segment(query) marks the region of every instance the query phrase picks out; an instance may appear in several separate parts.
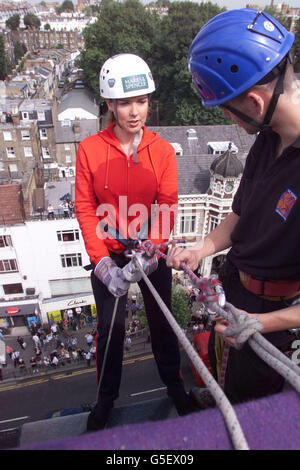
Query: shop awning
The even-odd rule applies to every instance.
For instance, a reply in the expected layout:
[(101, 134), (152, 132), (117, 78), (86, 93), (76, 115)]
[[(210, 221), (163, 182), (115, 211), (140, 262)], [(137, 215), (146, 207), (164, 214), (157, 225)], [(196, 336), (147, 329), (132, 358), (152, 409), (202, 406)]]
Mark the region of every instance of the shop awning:
[(38, 303), (22, 304), (15, 304), (7, 303), (7, 305), (3, 306), (4, 305), (0, 306), (0, 318), (6, 317), (25, 316), (31, 315), (35, 315), (40, 312), (39, 311), (39, 307)]

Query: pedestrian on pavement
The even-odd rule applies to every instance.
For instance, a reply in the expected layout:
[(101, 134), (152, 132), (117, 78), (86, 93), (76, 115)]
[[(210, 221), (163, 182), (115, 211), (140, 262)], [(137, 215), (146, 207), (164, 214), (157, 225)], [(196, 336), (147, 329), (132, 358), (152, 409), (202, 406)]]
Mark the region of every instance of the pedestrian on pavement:
[(27, 370), (24, 359), (20, 357), (18, 359), (18, 369), (21, 375), (22, 375), (26, 374)]
[(20, 354), (18, 350), (14, 350), (11, 357), (14, 362), (14, 367), (16, 368), (19, 362), (20, 356)]
[[(151, 331), (152, 347), (161, 378), (167, 387), (167, 393), (173, 400), (180, 415), (192, 411), (191, 400), (185, 391), (180, 372), (180, 355), (177, 339), (141, 276), (124, 252), (128, 250), (138, 236), (145, 241), (150, 237), (156, 245), (168, 239), (174, 223), (174, 208), (178, 201), (176, 157), (172, 146), (147, 129), (145, 123), (150, 113), (150, 96), (155, 87), (151, 71), (144, 60), (133, 54), (119, 54), (107, 60), (100, 70), (100, 94), (106, 101), (110, 123), (104, 130), (83, 140), (79, 145), (76, 163), (76, 213), (92, 267), (92, 285), (98, 314), (97, 359), (97, 379), (99, 383), (114, 307), (117, 306), (115, 325), (112, 333), (96, 406), (89, 416), (87, 426), (89, 430), (103, 429), (114, 403), (119, 394), (124, 348), (125, 326), (125, 310), (130, 283), (139, 282)], [(171, 271), (162, 259), (158, 261), (154, 250), (151, 257), (141, 256), (143, 268), (167, 305), (171, 310)], [(124, 196), (124, 174), (126, 174), (126, 206), (129, 214), (132, 205), (141, 204), (144, 219), (140, 221), (139, 233), (130, 226), (132, 217), (125, 213), (114, 224), (115, 216), (121, 212), (119, 204)], [(153, 217), (153, 204), (168, 209), (169, 228), (163, 231), (160, 217)], [(107, 217), (99, 220), (102, 208), (110, 206), (111, 210)]]
[(36, 347), (40, 347), (41, 346), (41, 342), (37, 334), (34, 334), (32, 337), (32, 338), (34, 342)]
[[(300, 257), (298, 228), (300, 213), (300, 188), (299, 183), (300, 161), (300, 117), (299, 84), (293, 70), (291, 48), (294, 41), (294, 34), (288, 31), (274, 18), (263, 11), (251, 9), (229, 10), (218, 15), (203, 26), (192, 43), (189, 53), (189, 67), (194, 85), (205, 107), (220, 106), (225, 118), (230, 118), (249, 134), (258, 135), (248, 154), (242, 178), (232, 204), (232, 212), (203, 240), (192, 249), (172, 248), (168, 254), (168, 266), (178, 269), (182, 261), (195, 271), (202, 259), (229, 248), (226, 261), (219, 273), (228, 302), (260, 321), (258, 325), (267, 340), (283, 352), (288, 350), (295, 337), (289, 330), (300, 326), (299, 292), (300, 288)], [(282, 391), (285, 379), (266, 363), (245, 343), (241, 350), (230, 347), (225, 378), (225, 393), (232, 403), (255, 399)], [(221, 357), (219, 362), (216, 356), (216, 350), (222, 348), (228, 323), (220, 319), (211, 331), (209, 345), (209, 357), (216, 379), (220, 376)], [(234, 339), (226, 338), (232, 347), (236, 344)]]
[(51, 325), (51, 329), (54, 339), (57, 335), (58, 333), (58, 327), (56, 323), (54, 323)]
[(11, 360), (12, 358), (13, 350), (14, 349), (9, 346), (6, 346), (6, 353), (10, 358)]
[(90, 351), (88, 351), (85, 353), (86, 363), (87, 361), (87, 366), (90, 367), (91, 358), (91, 354)]
[(32, 374), (34, 374), (38, 372), (37, 366), (37, 362), (35, 357), (31, 357), (30, 359), (30, 363), (32, 372)]
[(24, 350), (26, 348), (26, 344), (23, 337), (19, 336), (17, 337), (17, 341), (22, 349)]
[(89, 346), (89, 349), (92, 345), (93, 341), (93, 337), (89, 331), (85, 336), (88, 348)]

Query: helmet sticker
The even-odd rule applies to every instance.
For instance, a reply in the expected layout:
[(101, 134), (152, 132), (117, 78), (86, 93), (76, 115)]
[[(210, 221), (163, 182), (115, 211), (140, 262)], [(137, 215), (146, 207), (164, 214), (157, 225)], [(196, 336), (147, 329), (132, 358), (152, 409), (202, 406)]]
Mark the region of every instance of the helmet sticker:
[(126, 92), (130, 92), (142, 89), (147, 89), (148, 87), (148, 82), (147, 78), (145, 74), (138, 74), (140, 75), (135, 75), (122, 78), (123, 91)]
[(115, 79), (109, 79), (108, 82), (109, 87), (112, 88), (115, 84)]
[(274, 31), (275, 27), (270, 21), (265, 21), (264, 24), (265, 29), (270, 32)]

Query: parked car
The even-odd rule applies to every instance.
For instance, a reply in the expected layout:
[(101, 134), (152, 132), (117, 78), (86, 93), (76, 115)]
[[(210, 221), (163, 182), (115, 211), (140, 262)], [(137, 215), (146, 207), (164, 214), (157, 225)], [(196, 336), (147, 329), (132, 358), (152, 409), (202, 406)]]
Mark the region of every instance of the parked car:
[(76, 80), (74, 86), (75, 89), (81, 88), (85, 88), (85, 87), (84, 83), (80, 80)]
[(58, 88), (59, 87), (60, 88), (64, 87), (64, 80), (59, 80)]
[[(209, 361), (208, 354), (208, 344), (210, 333), (210, 331), (203, 331), (196, 335), (192, 341), (192, 345), (194, 349), (200, 357), (209, 371), (212, 373), (212, 369)], [(195, 381), (198, 387), (205, 387), (206, 385), (193, 364), (191, 362), (191, 370)]]

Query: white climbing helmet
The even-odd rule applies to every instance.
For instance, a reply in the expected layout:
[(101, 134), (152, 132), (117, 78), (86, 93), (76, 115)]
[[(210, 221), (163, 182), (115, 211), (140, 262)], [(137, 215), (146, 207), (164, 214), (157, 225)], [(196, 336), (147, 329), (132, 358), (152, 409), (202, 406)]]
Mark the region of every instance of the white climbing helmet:
[(146, 94), (149, 94), (155, 91), (155, 84), (150, 70), (145, 61), (138, 56), (133, 54), (124, 53), (116, 55), (106, 60), (101, 69), (99, 77), (100, 89), (100, 94), (103, 98), (110, 99), (116, 99), (139, 96)]

